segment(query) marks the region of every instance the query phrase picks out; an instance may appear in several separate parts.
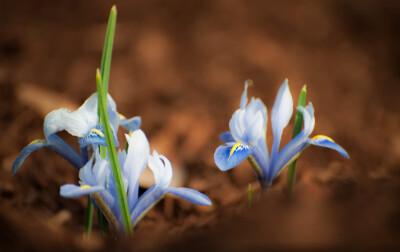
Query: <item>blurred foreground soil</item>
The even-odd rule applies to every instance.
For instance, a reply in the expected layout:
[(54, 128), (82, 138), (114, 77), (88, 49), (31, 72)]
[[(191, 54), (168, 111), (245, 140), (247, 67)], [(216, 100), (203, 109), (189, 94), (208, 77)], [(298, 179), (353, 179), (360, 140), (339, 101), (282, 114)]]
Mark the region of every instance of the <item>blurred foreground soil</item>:
[[(75, 109), (95, 90), (95, 71), (99, 64), (108, 15), (112, 3), (108, 1), (21, 1), (1, 0), (0, 6), (0, 133), (0, 251), (63, 251), (125, 251), (129, 250), (146, 251), (202, 251), (206, 250), (227, 251), (312, 249), (333, 251), (399, 249), (400, 245), (400, 49), (400, 1), (238, 1), (219, 0), (193, 1), (115, 1), (118, 9), (117, 27), (110, 81), (110, 92), (117, 103), (119, 111), (128, 117), (140, 115), (143, 121), (142, 128), (147, 135), (153, 148), (166, 155), (173, 163), (179, 184), (197, 189), (208, 195), (214, 203), (211, 207), (199, 207), (169, 196), (138, 225), (133, 239), (118, 241), (100, 236), (95, 225), (92, 239), (86, 240), (82, 236), (86, 199), (64, 199), (59, 196), (59, 187), (66, 183), (77, 183), (77, 171), (52, 151), (43, 149), (32, 154), (16, 176), (11, 176), (11, 164), (24, 146), (34, 139), (43, 138), (42, 128), (44, 116), (53, 109), (64, 107)], [(228, 173), (219, 171), (213, 161), (214, 150), (220, 145), (219, 134), (227, 130), (230, 117), (238, 107), (244, 83), (250, 77), (256, 85), (249, 89), (249, 96), (261, 97), (270, 112), (279, 86), (287, 77), (295, 103), (300, 89), (306, 82), (309, 100), (314, 103), (316, 122), (314, 135), (323, 134), (332, 137), (350, 153), (350, 160), (345, 160), (335, 152), (319, 148), (308, 148), (299, 161), (296, 193), (293, 200), (288, 200), (284, 195), (285, 173), (275, 183), (269, 197), (260, 197), (255, 177), (249, 165), (245, 162)], [(255, 198), (251, 208), (247, 202), (247, 189), (250, 182), (255, 190)], [(285, 144), (290, 138), (293, 124), (292, 120), (282, 139)], [(272, 132), (268, 129), (268, 145), (272, 145)], [(74, 139), (62, 133), (68, 142), (74, 143)]]

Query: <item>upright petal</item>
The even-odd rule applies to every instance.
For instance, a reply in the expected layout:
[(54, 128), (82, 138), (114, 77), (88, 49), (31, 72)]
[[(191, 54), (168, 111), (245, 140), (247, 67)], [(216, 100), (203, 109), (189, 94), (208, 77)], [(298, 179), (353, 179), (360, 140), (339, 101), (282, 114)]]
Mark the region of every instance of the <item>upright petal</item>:
[(287, 78), (280, 88), (271, 112), (271, 120), (272, 128), (274, 139), (272, 148), (271, 153), (271, 164), (273, 164), (276, 160), (280, 144), (282, 134), (283, 130), (288, 124), (293, 112), (293, 102), (291, 94), (288, 85)]
[(214, 160), (217, 166), (220, 170), (225, 171), (230, 169), (236, 166), (244, 160), (250, 155), (253, 153), (255, 146), (252, 146), (244, 145), (240, 143), (228, 143), (228, 145), (227, 146), (223, 145), (218, 147), (216, 150), (214, 154)]
[(245, 87), (241, 97), (240, 104), (240, 108), (243, 109), (245, 108), (248, 100), (247, 95), (248, 81), (245, 82)]
[(130, 136), (126, 134), (126, 138), (129, 146), (123, 170), (126, 175), (129, 184), (128, 189), (128, 195), (129, 207), (131, 208), (138, 197), (139, 179), (140, 175), (147, 166), (148, 157), (150, 153), (149, 143), (143, 131), (141, 130), (136, 130)]
[(149, 167), (152, 171), (154, 175), (155, 181), (156, 186), (161, 187), (168, 187), (172, 179), (172, 167), (170, 162), (165, 156), (161, 155), (158, 154), (157, 151), (153, 150), (153, 155), (149, 157), (148, 165)]

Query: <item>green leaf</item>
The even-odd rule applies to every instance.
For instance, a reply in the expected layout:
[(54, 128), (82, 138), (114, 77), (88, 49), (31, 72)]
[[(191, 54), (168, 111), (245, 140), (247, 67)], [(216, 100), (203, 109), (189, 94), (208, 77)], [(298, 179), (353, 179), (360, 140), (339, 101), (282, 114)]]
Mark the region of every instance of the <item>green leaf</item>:
[(119, 166), (119, 164), (112, 133), (110, 124), (108, 119), (107, 110), (106, 95), (103, 91), (102, 86), (102, 81), (101, 74), (98, 68), (96, 74), (96, 79), (98, 96), (99, 110), (105, 136), (106, 140), (107, 148), (114, 178), (115, 182), (118, 199), (125, 233), (129, 236), (133, 234), (132, 223), (131, 224), (130, 214), (128, 206), (127, 201), (125, 190), (123, 184), (121, 172)]
[(101, 63), (100, 67), (100, 71), (102, 79), (103, 92), (106, 94), (108, 93), (109, 76), (111, 63), (112, 53), (114, 39), (116, 24), (117, 10), (115, 4), (111, 9), (108, 22), (103, 50)]
[(90, 198), (90, 196), (88, 196), (87, 204), (86, 217), (85, 227), (85, 231), (87, 238), (90, 238), (91, 234), (92, 227), (93, 215), (93, 204)]
[[(288, 169), (286, 185), (286, 190), (289, 196), (292, 196), (294, 191), (296, 178), (296, 170), (297, 160), (295, 160), (289, 165)], [(302, 127), (303, 117), (303, 113), (299, 110), (297, 110), (296, 114), (295, 121), (292, 138), (295, 138), (300, 132)], [(305, 107), (307, 91), (306, 89), (306, 85), (304, 85), (300, 92), (298, 103), (298, 106)]]

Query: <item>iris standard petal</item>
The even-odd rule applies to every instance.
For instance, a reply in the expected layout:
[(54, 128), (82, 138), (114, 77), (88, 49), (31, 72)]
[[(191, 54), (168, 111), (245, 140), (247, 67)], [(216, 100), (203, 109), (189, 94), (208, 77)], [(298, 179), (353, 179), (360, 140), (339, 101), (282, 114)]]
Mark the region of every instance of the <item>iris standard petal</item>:
[(50, 135), (57, 132), (65, 130), (69, 133), (74, 136), (80, 137), (84, 137), (90, 130), (96, 126), (98, 122), (98, 118), (97, 114), (87, 110), (81, 108), (73, 112), (71, 112), (65, 109), (61, 109), (55, 110), (51, 112), (46, 116), (44, 124), (44, 134), (46, 138)]
[(138, 194), (139, 182), (139, 178), (144, 169), (146, 168), (149, 154), (150, 154), (150, 150), (149, 143), (143, 131), (139, 129), (133, 132), (130, 136), (127, 134), (125, 135), (129, 146), (124, 166), (123, 167), (123, 171), (126, 175), (128, 181), (129, 181), (128, 194), (129, 208), (133, 207), (134, 202), (137, 200)]
[(247, 95), (248, 82), (246, 80), (245, 85), (245, 87), (241, 97), (240, 104), (240, 108), (243, 109), (245, 108), (248, 100)]
[(149, 168), (152, 170), (155, 180), (156, 185), (159, 187), (166, 187), (170, 184), (172, 177), (173, 172), (172, 171), (172, 167), (170, 162), (165, 156), (161, 155), (158, 154), (157, 151), (153, 150), (153, 155), (149, 157), (148, 164)]
[(239, 109), (237, 110), (236, 110), (232, 116), (231, 121), (230, 119), (229, 125), (230, 131), (234, 139), (239, 142), (243, 142), (245, 141), (244, 136), (245, 138), (245, 126), (244, 122), (245, 110)]
[(230, 131), (226, 131), (228, 132), (223, 133), (220, 135), (220, 139), (226, 143), (231, 142), (235, 142), (235, 141)]
[(272, 148), (271, 153), (271, 162), (273, 163), (277, 156), (281, 139), (283, 129), (286, 127), (292, 115), (293, 111), (293, 102), (291, 94), (288, 85), (287, 78), (280, 88), (271, 112), (271, 120), (272, 128), (274, 139)]
[(180, 187), (176, 188), (174, 187), (170, 187), (165, 189), (166, 192), (170, 193), (182, 198), (195, 204), (206, 206), (210, 206), (212, 204), (210, 199), (205, 195), (196, 190), (190, 188)]
[(214, 154), (214, 160), (217, 166), (220, 170), (225, 171), (230, 169), (236, 166), (240, 163), (250, 155), (251, 155), (254, 150), (255, 146), (251, 146), (243, 145), (240, 143), (228, 143), (228, 145), (219, 146), (216, 150)]
[(139, 129), (141, 125), (141, 117), (139, 116), (133, 117), (129, 119), (126, 119), (124, 116), (120, 115), (120, 125), (126, 129), (126, 130), (130, 131), (134, 131)]
[(336, 143), (335, 144), (334, 140), (326, 136), (320, 135), (314, 137), (313, 138), (308, 140), (308, 143), (313, 145), (320, 146), (328, 148), (335, 150), (341, 155), (346, 158), (349, 159), (349, 156), (345, 149)]
[(60, 194), (62, 197), (69, 198), (74, 198), (93, 193), (101, 192), (101, 191), (105, 190), (105, 187), (97, 186), (92, 187), (87, 185), (79, 186), (72, 184), (66, 184), (60, 187)]

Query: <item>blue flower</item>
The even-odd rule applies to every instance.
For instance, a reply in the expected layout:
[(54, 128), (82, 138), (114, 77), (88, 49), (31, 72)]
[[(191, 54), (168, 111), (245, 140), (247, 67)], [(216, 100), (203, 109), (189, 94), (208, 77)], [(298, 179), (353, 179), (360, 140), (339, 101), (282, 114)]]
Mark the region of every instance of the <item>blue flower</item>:
[(293, 104), (292, 97), (290, 93), (287, 80), (285, 81), (280, 88), (272, 109), (271, 119), (272, 129), (274, 139), (270, 156), (266, 145), (267, 111), (265, 106), (260, 99), (251, 99), (250, 103), (246, 106), (247, 102), (247, 93), (248, 83), (245, 84), (245, 88), (241, 98), (240, 107), (233, 115), (229, 123), (230, 131), (223, 133), (220, 137), (227, 144), (218, 147), (214, 155), (215, 162), (219, 169), (225, 171), (234, 167), (247, 158), (256, 162), (255, 166), (257, 177), (263, 186), (271, 186), (272, 182), (283, 170), (286, 167), (297, 158), (304, 149), (310, 145), (322, 146), (336, 150), (345, 158), (349, 158), (347, 152), (330, 138), (326, 136), (320, 135), (310, 138), (309, 137), (315, 126), (314, 110), (311, 103), (304, 108), (299, 106), (297, 109), (303, 112), (304, 124), (303, 130), (285, 146), (279, 151), (280, 143), (283, 130), (288, 124), (293, 112)]
[[(142, 130), (136, 130), (130, 136), (126, 134), (126, 138), (129, 145), (128, 151), (118, 151), (118, 158), (125, 190), (132, 223), (136, 225), (151, 208), (164, 197), (167, 193), (171, 193), (197, 204), (204, 205), (211, 205), (211, 201), (203, 194), (193, 189), (180, 187), (176, 188), (168, 187), (172, 178), (172, 168), (170, 163), (167, 158), (154, 151), (151, 157), (148, 140)], [(91, 159), (79, 172), (80, 182), (80, 186), (69, 184), (63, 185), (60, 190), (61, 197), (74, 198), (90, 193), (96, 204), (103, 212), (111, 224), (114, 224), (114, 230), (122, 230), (122, 220), (114, 181), (109, 160), (103, 160), (97, 153), (95, 157), (95, 165)], [(139, 197), (139, 176), (148, 165), (152, 169), (155, 179), (155, 184)]]
[[(84, 156), (80, 157), (73, 148), (72, 148), (60, 138), (55, 133), (65, 130), (72, 135), (78, 137), (79, 146), (81, 150), (85, 149), (88, 145), (106, 145), (103, 131), (98, 115), (97, 92), (90, 96), (78, 110), (71, 112), (66, 109), (60, 109), (50, 112), (46, 117), (44, 123), (44, 133), (45, 139), (42, 139), (33, 141), (24, 148), (12, 165), (12, 174), (14, 175), (21, 167), (24, 161), (29, 154), (36, 150), (44, 147), (48, 147), (60, 155), (68, 161), (79, 170), (84, 165), (87, 160)], [(140, 117), (135, 117), (127, 119), (116, 111), (116, 104), (110, 95), (108, 95), (108, 102), (107, 106), (109, 119), (114, 133), (114, 139), (116, 139), (116, 133), (120, 125), (130, 131), (134, 131), (140, 127), (141, 121)]]

